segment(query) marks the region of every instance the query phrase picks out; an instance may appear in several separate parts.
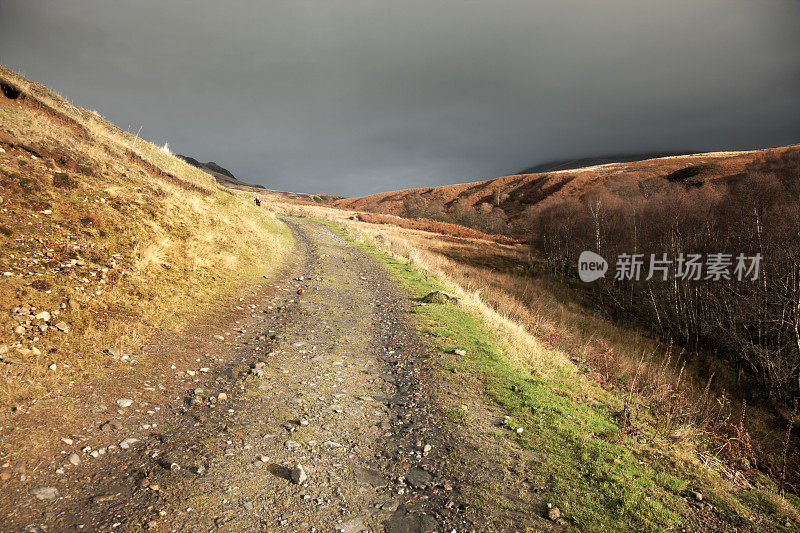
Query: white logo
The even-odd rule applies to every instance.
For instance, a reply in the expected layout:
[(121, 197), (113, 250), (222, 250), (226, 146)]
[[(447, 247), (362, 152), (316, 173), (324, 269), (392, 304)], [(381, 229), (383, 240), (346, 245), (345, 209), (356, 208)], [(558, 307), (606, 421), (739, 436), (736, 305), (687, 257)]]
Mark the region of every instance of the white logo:
[(604, 276), (608, 269), (608, 264), (604, 258), (597, 254), (591, 251), (584, 251), (579, 255), (578, 266), (578, 271), (581, 281), (586, 282), (592, 282)]

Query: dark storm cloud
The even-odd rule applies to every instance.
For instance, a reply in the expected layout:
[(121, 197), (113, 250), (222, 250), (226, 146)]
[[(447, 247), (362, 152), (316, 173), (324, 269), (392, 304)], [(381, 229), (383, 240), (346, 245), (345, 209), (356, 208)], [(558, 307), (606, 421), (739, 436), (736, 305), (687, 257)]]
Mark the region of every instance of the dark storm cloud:
[(222, 164), (244, 179), (278, 189), (353, 195), (414, 186), (444, 184), (510, 173), (542, 161), (603, 154), (694, 149), (740, 149), (800, 142), (800, 3), (795, 0), (683, 0), (668, 2), (641, 0), (582, 1), (388, 2), (341, 0), (335, 2), (95, 1), (0, 0), (0, 61), (125, 127), (142, 128), (143, 137), (158, 143), (169, 142), (173, 150)]

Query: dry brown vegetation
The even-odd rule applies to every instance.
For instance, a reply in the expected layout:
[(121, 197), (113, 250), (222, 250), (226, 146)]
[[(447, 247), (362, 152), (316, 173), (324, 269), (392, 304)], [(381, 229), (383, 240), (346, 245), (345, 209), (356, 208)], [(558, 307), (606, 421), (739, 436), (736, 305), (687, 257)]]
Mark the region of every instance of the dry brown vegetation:
[(648, 197), (664, 192), (674, 183), (682, 183), (689, 186), (738, 178), (743, 172), (755, 170), (770, 172), (768, 160), (789, 153), (800, 153), (800, 146), (790, 146), (779, 148), (742, 152), (722, 152), (666, 157), (627, 163), (614, 163), (563, 171), (508, 176), (470, 183), (387, 192), (363, 197), (337, 200), (331, 205), (341, 209), (389, 214), (413, 218), (425, 218), (464, 225), (489, 233), (523, 234), (527, 212), (532, 206), (545, 206), (570, 199), (578, 199), (603, 184), (624, 201)]
[(488, 234), (472, 228), (461, 225), (423, 218), (411, 219), (390, 215), (371, 213), (358, 213), (357, 218), (364, 222), (375, 224), (389, 224), (408, 229), (412, 229), (437, 233), (454, 237), (477, 239), (507, 244), (523, 242), (521, 238), (516, 238), (504, 235), (494, 234)]
[(41, 86), (0, 67), (0, 250), (0, 407), (6, 422), (42, 398), (68, 398), (72, 385), (108, 379), (123, 362), (109, 352), (130, 352), (161, 327), (178, 328), (225, 296), (233, 296), (255, 278), (276, 271), (292, 243), (287, 231), (270, 212), (254, 208), (248, 199), (215, 185), (213, 178), (157, 147), (121, 130), (94, 113), (77, 107)]

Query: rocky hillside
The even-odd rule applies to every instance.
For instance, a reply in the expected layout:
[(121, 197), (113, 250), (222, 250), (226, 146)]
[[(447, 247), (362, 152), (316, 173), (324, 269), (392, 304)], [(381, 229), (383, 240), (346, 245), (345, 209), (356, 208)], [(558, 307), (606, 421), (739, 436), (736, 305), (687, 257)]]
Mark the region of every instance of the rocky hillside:
[(31, 437), (14, 413), (26, 411), (39, 399), (67, 397), (72, 384), (106, 379), (114, 370), (113, 352), (142, 342), (153, 329), (180, 326), (186, 317), (238, 288), (245, 280), (265, 274), (282, 263), (282, 254), (291, 247), (287, 232), (271, 213), (251, 206), (249, 200), (218, 186), (211, 177), (156, 146), (124, 132), (94, 112), (82, 109), (39, 85), (0, 66), (0, 284), (0, 430), (0, 443), (21, 442)]

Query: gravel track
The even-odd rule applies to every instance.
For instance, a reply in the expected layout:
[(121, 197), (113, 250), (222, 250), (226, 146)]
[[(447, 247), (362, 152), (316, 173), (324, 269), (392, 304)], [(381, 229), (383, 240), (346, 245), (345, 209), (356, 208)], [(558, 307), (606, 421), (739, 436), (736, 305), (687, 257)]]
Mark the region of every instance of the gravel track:
[(133, 432), (118, 427), (119, 433), (140, 439), (126, 451), (116, 450), (79, 466), (55, 483), (60, 495), (55, 501), (38, 500), (29, 494), (17, 495), (19, 503), (3, 530), (91, 531), (374, 531), (407, 532), (479, 530), (473, 510), (463, 502), (448, 470), (448, 441), (424, 392), (424, 359), (429, 351), (409, 322), (410, 299), (399, 292), (379, 263), (320, 223), (284, 217), (297, 238), (300, 257), (293, 273), (277, 286), (263, 313), (253, 313), (229, 328), (228, 334), (190, 347), (199, 353), (224, 343), (228, 360), (213, 369), (205, 380), (187, 379), (171, 392), (165, 390), (157, 431)]

